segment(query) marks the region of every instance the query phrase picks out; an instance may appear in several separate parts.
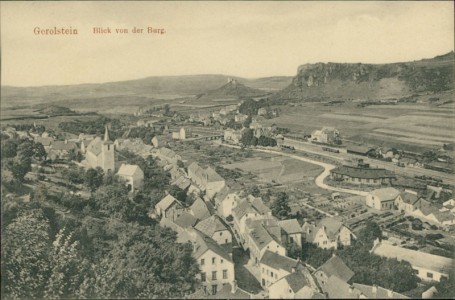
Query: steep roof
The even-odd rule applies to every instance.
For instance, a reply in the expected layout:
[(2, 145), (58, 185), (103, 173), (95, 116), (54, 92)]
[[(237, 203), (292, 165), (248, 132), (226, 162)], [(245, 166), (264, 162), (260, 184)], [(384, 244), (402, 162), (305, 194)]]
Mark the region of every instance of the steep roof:
[(35, 142), (40, 143), (44, 146), (50, 146), (54, 140), (52, 137), (36, 137), (35, 140)]
[(190, 212), (192, 213), (194, 217), (200, 220), (203, 220), (207, 218), (211, 215), (209, 210), (206, 204), (202, 199), (198, 197), (191, 206), (190, 208)]
[(297, 220), (295, 219), (290, 219), (288, 220), (284, 220), (278, 221), (279, 226), (288, 234), (302, 233), (302, 230)]
[(362, 284), (354, 283), (353, 286), (357, 289), (361, 291), (368, 299), (385, 299), (389, 298), (394, 299), (409, 299), (409, 297), (393, 291), (385, 289), (385, 288), (377, 286), (371, 286)]
[(399, 260), (404, 260), (409, 262), (413, 266), (424, 268), (435, 271), (448, 273), (449, 269), (453, 266), (454, 261), (453, 259), (436, 255), (419, 251), (408, 249), (384, 243), (380, 243), (374, 247), (372, 253), (381, 256), (391, 258), (395, 258)]
[(228, 253), (224, 250), (224, 248), (217, 244), (213, 239), (209, 237), (197, 230), (195, 230), (196, 236), (194, 248), (193, 257), (197, 259), (207, 251), (210, 250), (227, 260), (227, 261), (232, 263), (232, 259)]
[(218, 193), (216, 193), (215, 197), (215, 201), (218, 205), (219, 204), (224, 200), (226, 199), (226, 198), (229, 194), (231, 192), (229, 187), (228, 186), (224, 186)]
[(315, 271), (321, 271), (325, 273), (327, 277), (329, 277), (333, 275), (337, 277), (345, 282), (347, 282), (354, 276), (354, 272), (342, 261), (342, 259), (335, 255), (334, 255)]
[[(337, 236), (341, 229), (343, 225), (341, 222), (332, 217), (326, 217), (322, 219), (321, 219), (317, 226), (317, 228), (321, 228), (324, 227), (326, 228), (326, 232), (328, 235), (330, 239), (334, 239)], [(316, 228), (315, 232), (318, 230)]]
[(132, 176), (136, 174), (137, 173), (142, 174), (143, 177), (143, 172), (139, 166), (135, 165), (126, 164), (122, 164), (119, 169), (117, 173), (119, 175), (128, 176)]
[(205, 173), (204, 169), (202, 169), (195, 161), (188, 166), (188, 173), (190, 173), (190, 171), (196, 175), (199, 179), (205, 179)]
[(183, 212), (174, 222), (175, 223), (179, 226), (183, 228), (192, 227), (197, 223), (197, 219), (194, 216), (187, 212)]
[(385, 169), (375, 168), (366, 168), (350, 166), (341, 166), (333, 169), (330, 172), (335, 174), (344, 175), (355, 178), (368, 179), (394, 178), (395, 177), (394, 173)]
[(328, 295), (328, 298), (339, 299), (358, 299), (362, 292), (354, 287), (349, 285), (344, 281), (338, 277), (334, 275), (330, 276), (325, 284), (321, 286), (322, 291)]
[(405, 203), (414, 204), (421, 198), (417, 195), (413, 193), (411, 193), (404, 191), (401, 195), (401, 197)]
[(102, 145), (102, 141), (100, 137), (97, 137), (91, 141), (87, 147), (86, 151), (89, 152), (90, 152), (97, 156), (98, 155), (101, 153)]
[(160, 208), (161, 210), (165, 210), (167, 209), (175, 202), (179, 203), (181, 205), (179, 201), (171, 195), (169, 194), (163, 198), (157, 205), (156, 203), (156, 207)]
[[(183, 176), (181, 176), (172, 182), (172, 184), (178, 186), (180, 189), (185, 190), (191, 185), (191, 183), (188, 179)], [(176, 170), (176, 174), (179, 174), (178, 170), (177, 172)], [(173, 169), (170, 170), (174, 170), (174, 167)]]
[(240, 202), (232, 211), (233, 211), (233, 215), (237, 217), (236, 218), (240, 220), (245, 214), (250, 213), (256, 213), (256, 212), (249, 202), (245, 200), (241, 201)]
[(296, 293), (300, 291), (303, 287), (311, 285), (310, 284), (306, 277), (303, 273), (299, 272), (295, 272), (285, 276), (284, 278), (294, 293)]
[(254, 209), (255, 209), (259, 212), (258, 213), (262, 215), (267, 214), (271, 212), (270, 208), (265, 205), (260, 197), (253, 197), (250, 201), (250, 202)]
[(272, 268), (277, 270), (281, 269), (285, 270), (290, 273), (292, 273), (292, 269), (294, 268), (298, 269), (298, 267), (303, 267), (300, 262), (291, 258), (284, 256), (278, 254), (267, 250), (264, 254), (260, 261), (260, 263), (268, 266)]
[(261, 224), (256, 223), (252, 225), (252, 229), (249, 233), (249, 235), (252, 239), (254, 243), (259, 249), (263, 249), (265, 247), (271, 242), (275, 240), (272, 236)]
[(224, 181), (224, 179), (214, 170), (210, 167), (209, 166), (206, 170), (207, 182), (215, 182)]
[(230, 283), (226, 283), (228, 284), (223, 284), (223, 285), (220, 291), (219, 291), (214, 295), (207, 295), (206, 299), (251, 299), (251, 295), (245, 291), (237, 287), (236, 291), (232, 294), (232, 287)]
[(77, 146), (75, 142), (69, 141), (52, 141), (51, 146), (52, 149), (57, 150), (61, 150), (68, 151), (72, 150), (77, 149)]
[(214, 236), (214, 232), (227, 230), (226, 226), (224, 225), (218, 216), (214, 215), (201, 221), (194, 227), (206, 235), (210, 237)]
[(380, 199), (380, 201), (388, 201), (396, 199), (400, 194), (400, 191), (392, 187), (385, 187), (387, 188), (382, 188), (373, 190), (370, 194)]

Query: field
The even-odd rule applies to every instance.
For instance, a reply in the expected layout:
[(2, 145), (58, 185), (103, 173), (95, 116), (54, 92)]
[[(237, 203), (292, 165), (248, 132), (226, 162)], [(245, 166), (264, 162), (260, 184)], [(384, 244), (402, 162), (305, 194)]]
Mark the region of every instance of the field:
[[(265, 126), (275, 124), (280, 127), (288, 127), (293, 134), (310, 134), (313, 130), (328, 126), (338, 128), (344, 140), (353, 142), (369, 144), (373, 146), (396, 147), (400, 149), (411, 151), (422, 151), (439, 148), (446, 143), (455, 143), (454, 129), (455, 125), (455, 108), (452, 102), (441, 106), (437, 106), (424, 103), (408, 103), (393, 105), (380, 105), (360, 107), (355, 103), (345, 103), (328, 106), (321, 103), (308, 102), (290, 106), (276, 106), (281, 110), (279, 118), (264, 120)], [(445, 96), (454, 96), (452, 92)], [(431, 95), (425, 97), (431, 98)]]
[(255, 156), (242, 162), (238, 162), (230, 164), (225, 164), (224, 167), (228, 169), (240, 169), (245, 172), (250, 172), (259, 177), (264, 182), (274, 182), (284, 184), (311, 181), (322, 172), (322, 168), (316, 165), (279, 156), (270, 155), (266, 156), (263, 155), (259, 156)]

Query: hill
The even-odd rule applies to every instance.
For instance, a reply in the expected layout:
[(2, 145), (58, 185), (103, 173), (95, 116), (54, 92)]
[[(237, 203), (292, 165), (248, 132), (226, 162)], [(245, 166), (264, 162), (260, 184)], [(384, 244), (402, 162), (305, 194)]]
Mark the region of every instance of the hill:
[(267, 94), (267, 92), (262, 90), (252, 88), (238, 82), (237, 79), (233, 79), (229, 78), (227, 83), (218, 88), (198, 96), (194, 101), (198, 102), (225, 101), (229, 101), (255, 97), (262, 96)]
[[(186, 76), (157, 76), (134, 80), (93, 84), (86, 84), (58, 86), (23, 87), (1, 86), (1, 103), (3, 107), (27, 107), (44, 103), (52, 103), (82, 110), (88, 110), (95, 106), (101, 108), (111, 104), (120, 104), (124, 105), (125, 101), (140, 105), (160, 99), (172, 99), (194, 97), (216, 89), (225, 84), (230, 77), (225, 75), (190, 75)], [(292, 77), (276, 77), (253, 79), (244, 79), (233, 76), (235, 80), (244, 82), (246, 86), (250, 86), (258, 89), (279, 90), (287, 86), (291, 81)]]
[(290, 85), (281, 91), (270, 97), (273, 100), (312, 100), (319, 101), (323, 99), (335, 99), (354, 100), (398, 98), (420, 93), (436, 93), (453, 89), (454, 75), (454, 51), (434, 58), (411, 62), (384, 64), (338, 63), (318, 63), (301, 65), (298, 70)]

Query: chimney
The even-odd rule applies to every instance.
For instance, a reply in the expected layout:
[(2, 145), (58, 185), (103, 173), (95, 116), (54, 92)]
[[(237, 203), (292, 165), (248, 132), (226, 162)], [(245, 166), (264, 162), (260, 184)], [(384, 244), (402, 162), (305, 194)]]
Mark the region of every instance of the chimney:
[(378, 289), (377, 285), (374, 284), (372, 287), (372, 293), (375, 294), (377, 293), (377, 287)]
[(231, 293), (233, 294), (236, 293), (237, 289), (237, 281), (235, 280), (233, 280), (232, 283)]
[(393, 296), (394, 292), (391, 290), (387, 290), (387, 294), (388, 298), (393, 298), (394, 294)]

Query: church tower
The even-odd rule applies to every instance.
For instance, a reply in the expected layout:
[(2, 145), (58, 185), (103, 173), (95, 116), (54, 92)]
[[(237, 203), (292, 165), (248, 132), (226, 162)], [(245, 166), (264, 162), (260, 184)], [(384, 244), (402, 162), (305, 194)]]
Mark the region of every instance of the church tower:
[(109, 134), (108, 128), (106, 125), (105, 130), (104, 139), (102, 143), (102, 166), (101, 166), (105, 173), (109, 171), (114, 172), (115, 170), (115, 161), (114, 148), (114, 144), (111, 140)]

